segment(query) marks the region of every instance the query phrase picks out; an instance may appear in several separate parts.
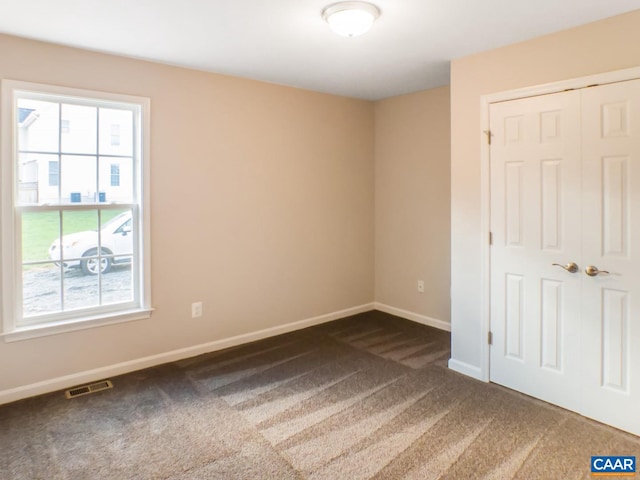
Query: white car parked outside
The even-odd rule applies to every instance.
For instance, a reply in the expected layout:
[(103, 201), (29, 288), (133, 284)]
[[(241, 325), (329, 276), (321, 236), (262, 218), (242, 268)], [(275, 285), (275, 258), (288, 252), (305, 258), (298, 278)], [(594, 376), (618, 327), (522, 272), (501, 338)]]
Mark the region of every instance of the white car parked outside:
[[(98, 272), (107, 273), (113, 265), (131, 263), (131, 254), (133, 250), (133, 238), (131, 226), (131, 212), (127, 211), (118, 215), (104, 224), (100, 232), (101, 255), (107, 255), (98, 257), (98, 231), (85, 231), (69, 234), (55, 240), (49, 248), (49, 258), (58, 264), (62, 259), (64, 267), (73, 268), (80, 268), (84, 274), (96, 275)], [(123, 254), (130, 254), (126, 256), (117, 256)], [(61, 243), (63, 252), (61, 257)]]

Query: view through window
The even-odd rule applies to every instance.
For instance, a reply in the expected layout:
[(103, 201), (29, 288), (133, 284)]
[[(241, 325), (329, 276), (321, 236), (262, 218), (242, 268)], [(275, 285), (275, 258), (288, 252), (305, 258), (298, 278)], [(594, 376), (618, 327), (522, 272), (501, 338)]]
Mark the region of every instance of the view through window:
[[(14, 89), (13, 94), (13, 137), (15, 141), (11, 168), (14, 181), (14, 199), (12, 209), (14, 232), (13, 266), (17, 282), (14, 294), (15, 327), (83, 317), (141, 308), (145, 303), (142, 289), (144, 252), (142, 238), (144, 227), (141, 215), (143, 209), (141, 137), (142, 105), (93, 97), (60, 95), (47, 92)], [(10, 209), (3, 205), (5, 216)], [(115, 131), (119, 141), (113, 142)]]

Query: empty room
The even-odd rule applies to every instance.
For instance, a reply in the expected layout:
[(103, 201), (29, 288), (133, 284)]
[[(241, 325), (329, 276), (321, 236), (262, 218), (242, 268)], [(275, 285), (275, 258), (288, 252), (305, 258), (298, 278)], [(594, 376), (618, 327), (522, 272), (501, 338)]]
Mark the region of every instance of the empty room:
[(500, 1), (375, 0), (362, 2), (222, 0), (174, 2), (0, 1), (0, 479), (577, 479), (605, 476), (634, 477), (640, 450), (640, 234), (640, 57), (640, 0)]

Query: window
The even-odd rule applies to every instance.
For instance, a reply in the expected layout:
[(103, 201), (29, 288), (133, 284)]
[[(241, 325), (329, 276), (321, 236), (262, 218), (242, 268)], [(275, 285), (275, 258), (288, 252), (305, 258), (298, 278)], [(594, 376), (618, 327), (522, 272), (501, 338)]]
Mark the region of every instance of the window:
[(59, 186), (59, 162), (55, 160), (48, 162), (48, 186)]
[[(0, 206), (2, 226), (2, 299), (3, 335), (8, 341), (149, 316), (150, 308), (148, 165), (147, 160), (149, 99), (93, 92), (4, 80), (2, 84), (2, 194)], [(49, 172), (42, 182), (25, 182), (38, 164)], [(23, 114), (32, 111), (34, 120), (26, 126)], [(118, 143), (113, 142), (113, 125), (118, 125)], [(37, 195), (22, 192), (27, 188), (37, 188)]]
[(112, 187), (119, 187), (120, 185), (120, 168), (119, 164), (111, 164), (111, 171), (110, 175), (111, 181), (110, 183)]

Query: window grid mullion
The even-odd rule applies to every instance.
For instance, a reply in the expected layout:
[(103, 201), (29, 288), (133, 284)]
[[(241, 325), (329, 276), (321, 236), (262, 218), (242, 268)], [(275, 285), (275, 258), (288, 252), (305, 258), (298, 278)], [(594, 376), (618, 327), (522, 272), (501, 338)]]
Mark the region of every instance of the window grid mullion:
[(16, 246), (15, 248), (20, 256), (20, 262), (16, 261), (13, 266), (14, 276), (16, 283), (15, 283), (18, 287), (16, 290), (16, 297), (20, 300), (18, 305), (17, 312), (20, 317), (24, 316), (23, 308), (24, 288), (24, 268), (21, 263), (22, 259), (22, 224), (23, 220), (20, 212), (16, 212), (13, 223), (16, 230), (13, 235)]
[(102, 211), (98, 209), (98, 226), (99, 224), (98, 233), (98, 253), (97, 251), (98, 259), (97, 257), (98, 263), (98, 305), (101, 306), (103, 305), (102, 278), (102, 262), (103, 258), (102, 241)]
[(90, 203), (75, 203), (53, 204), (47, 204), (35, 206), (36, 205), (17, 205), (15, 209), (22, 212), (58, 211), (59, 210), (79, 211), (86, 210), (124, 210), (133, 208), (136, 204), (134, 203)]
[[(96, 133), (95, 153), (96, 173), (96, 178), (95, 195), (97, 195), (96, 202), (99, 203), (100, 199), (100, 108), (97, 106), (95, 110), (96, 114)], [(98, 217), (98, 226), (100, 232), (101, 225), (100, 221), (100, 217)], [(101, 246), (99, 236), (99, 248)], [(98, 253), (101, 254), (101, 247)]]
[[(132, 180), (133, 194), (138, 203), (132, 207), (132, 222), (141, 227), (142, 223), (140, 217), (141, 211), (140, 206), (143, 202), (143, 197), (144, 193), (141, 189), (143, 171), (141, 163), (142, 157), (142, 153), (140, 141), (142, 134), (139, 116), (134, 114), (131, 127), (132, 143)], [(138, 265), (143, 266), (140, 254), (140, 228), (131, 231), (134, 239), (133, 246), (133, 250), (134, 260)], [(141, 267), (133, 273), (135, 277), (133, 284), (134, 301), (139, 302), (141, 298), (141, 287), (143, 279)]]
[(62, 153), (62, 131), (61, 127), (62, 119), (62, 110), (61, 105), (62, 104), (58, 103), (58, 147), (57, 151), (58, 169), (58, 184), (57, 188), (58, 192), (58, 200), (60, 201), (62, 197)]
[[(64, 271), (64, 262), (63, 255), (62, 242), (60, 245), (60, 259), (58, 267), (59, 271), (60, 279), (60, 298), (61, 302), (60, 307), (62, 312), (66, 311), (65, 310), (65, 306), (64, 283), (65, 278)], [(62, 239), (63, 235), (63, 210), (59, 210), (59, 236), (58, 238)]]
[[(48, 151), (30, 150), (19, 150), (18, 153), (25, 154), (47, 155), (51, 155), (56, 153), (61, 155), (65, 155), (83, 157), (92, 157), (95, 155), (90, 153), (70, 152), (66, 152), (59, 149), (55, 152)], [(104, 154), (102, 154), (103, 157), (108, 158), (124, 159), (128, 159), (132, 158), (132, 155)]]
[[(62, 122), (62, 105), (60, 102), (57, 104), (58, 110), (58, 150), (57, 154), (58, 158), (58, 170), (59, 174), (58, 183), (58, 201), (62, 201), (62, 184), (63, 180), (62, 171)], [(62, 243), (60, 245), (60, 261), (58, 267), (60, 279), (60, 308), (63, 313), (65, 311), (64, 280), (64, 270), (62, 254), (63, 255)], [(62, 240), (63, 234), (63, 211), (59, 209), (58, 224), (59, 233), (58, 238)]]
[[(98, 271), (98, 305), (103, 306), (102, 297), (102, 262), (103, 258), (102, 239), (102, 212), (99, 208), (97, 212), (98, 228), (98, 249), (97, 253)], [(100, 108), (96, 106), (96, 142), (95, 146), (96, 180), (95, 194), (98, 198), (95, 198), (96, 203), (100, 203), (100, 169), (101, 165), (100, 156)]]

